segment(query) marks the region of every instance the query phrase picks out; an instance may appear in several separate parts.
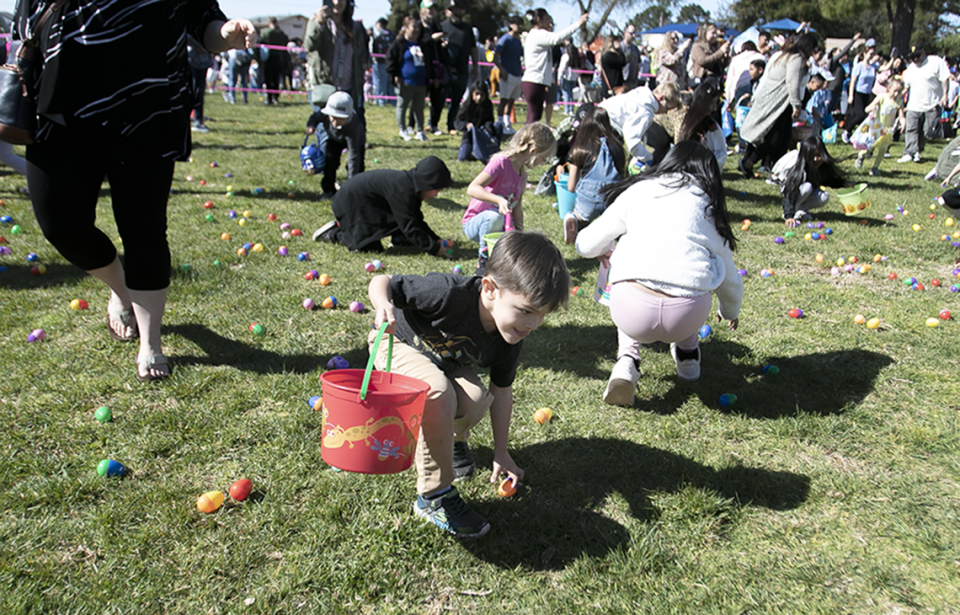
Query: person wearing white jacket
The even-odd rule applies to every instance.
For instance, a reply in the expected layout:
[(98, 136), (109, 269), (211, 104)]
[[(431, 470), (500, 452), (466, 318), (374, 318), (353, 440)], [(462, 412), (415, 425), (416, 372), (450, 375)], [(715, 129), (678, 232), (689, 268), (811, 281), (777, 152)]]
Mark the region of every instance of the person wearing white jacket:
[(713, 291), (718, 295), (719, 318), (729, 320), (731, 329), (737, 329), (744, 287), (732, 257), (736, 242), (728, 221), (720, 169), (712, 153), (696, 141), (683, 141), (674, 146), (654, 172), (634, 176), (620, 183), (605, 195), (609, 206), (603, 214), (577, 235), (576, 250), (583, 257), (597, 257), (609, 263), (610, 303), (611, 316), (618, 329), (618, 357), (603, 397), (606, 404), (632, 406), (639, 373), (639, 345), (657, 342), (669, 342), (679, 379), (695, 382), (700, 376), (699, 328), (709, 316)]
[(644, 138), (653, 121), (654, 115), (665, 113), (679, 106), (679, 87), (673, 82), (659, 84), (653, 91), (646, 87), (640, 87), (609, 98), (601, 102), (599, 106), (607, 111), (613, 126), (623, 135), (629, 152), (641, 162), (648, 164), (654, 160), (654, 156), (644, 144)]
[(547, 89), (554, 81), (552, 47), (558, 45), (568, 38), (587, 22), (589, 15), (584, 13), (577, 22), (558, 32), (553, 32), (554, 20), (544, 8), (537, 8), (526, 13), (533, 25), (524, 40), (524, 62), (525, 68), (521, 83), (522, 94), (527, 103), (526, 125), (537, 122), (541, 119)]

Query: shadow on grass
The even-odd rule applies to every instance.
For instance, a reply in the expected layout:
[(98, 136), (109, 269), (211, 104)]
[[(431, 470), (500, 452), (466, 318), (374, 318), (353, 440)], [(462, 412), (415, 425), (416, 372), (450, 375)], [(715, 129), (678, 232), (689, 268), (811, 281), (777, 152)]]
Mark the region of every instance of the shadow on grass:
[[(521, 485), (518, 496), (483, 504), (477, 508), (493, 525), (491, 533), (481, 540), (462, 543), (464, 548), (480, 559), (505, 569), (559, 570), (584, 557), (603, 557), (614, 550), (631, 548), (631, 538), (627, 528), (600, 512), (608, 495), (617, 494), (627, 502), (631, 516), (643, 522), (656, 522), (661, 513), (649, 499), (649, 493), (672, 493), (690, 487), (712, 493), (731, 502), (714, 512), (700, 511), (704, 515), (723, 514), (726, 507), (760, 506), (773, 510), (792, 510), (808, 499), (810, 478), (798, 474), (737, 466), (716, 469), (670, 452), (624, 440), (608, 439), (571, 438), (540, 443), (513, 452), (531, 482)], [(493, 456), (490, 449), (476, 449), (477, 465), (488, 465)], [(588, 460), (589, 465), (602, 471), (571, 471), (575, 459)], [(537, 531), (519, 535), (510, 528), (529, 527), (534, 518)], [(650, 557), (670, 557), (665, 553), (653, 552)]]
[[(332, 356), (309, 354), (283, 355), (223, 337), (204, 326), (195, 324), (163, 326), (162, 331), (164, 335), (178, 335), (193, 342), (203, 350), (205, 356), (178, 355), (172, 358), (176, 365), (224, 365), (233, 367), (239, 370), (261, 374), (290, 373), (310, 373), (325, 367), (327, 362)], [(342, 355), (352, 366), (365, 366), (368, 354), (366, 348), (358, 348)]]
[[(762, 375), (763, 364), (748, 364), (752, 354), (746, 346), (726, 341), (708, 341), (702, 345), (702, 377), (697, 383), (687, 383), (677, 380), (677, 385), (663, 396), (637, 400), (636, 405), (643, 410), (665, 415), (674, 413), (687, 399), (690, 394), (696, 395), (705, 406), (727, 413), (760, 419), (773, 419), (806, 413), (823, 416), (842, 413), (847, 408), (859, 403), (874, 390), (876, 380), (882, 370), (894, 361), (889, 356), (868, 350), (853, 349), (794, 356), (767, 357), (766, 363), (778, 367), (779, 375)], [(724, 393), (737, 395), (735, 405), (721, 408), (719, 399)], [(642, 350), (640, 355), (651, 350), (669, 353), (669, 346), (657, 343)]]
[[(569, 372), (582, 377), (599, 379), (606, 381), (610, 371), (598, 368), (598, 363), (604, 359), (615, 360), (617, 345), (617, 329), (612, 323), (608, 326), (585, 326), (573, 324), (567, 324), (557, 327), (541, 327), (525, 341), (520, 360), (522, 365), (526, 367), (534, 366), (557, 372)], [(592, 295), (592, 287), (588, 289)]]
[(67, 264), (45, 264), (46, 274), (36, 276), (30, 273), (33, 264), (8, 264), (0, 262), (8, 269), (4, 272), (0, 272), (0, 287), (13, 289), (17, 290), (61, 286), (74, 286), (82, 279), (88, 276), (84, 271), (73, 265)]

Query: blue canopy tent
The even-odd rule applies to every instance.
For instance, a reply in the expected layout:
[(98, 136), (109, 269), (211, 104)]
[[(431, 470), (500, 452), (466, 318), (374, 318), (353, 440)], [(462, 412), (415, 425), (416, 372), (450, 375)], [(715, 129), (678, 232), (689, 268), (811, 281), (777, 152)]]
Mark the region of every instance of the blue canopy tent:
[[(692, 24), (670, 24), (662, 26), (642, 32), (641, 35), (660, 34), (665, 34), (672, 31), (676, 31), (682, 34), (686, 37), (695, 37), (700, 24), (694, 23)], [(725, 26), (725, 34), (727, 38), (735, 37), (741, 32)]]
[[(802, 24), (800, 23), (788, 18), (784, 18), (773, 22), (759, 26), (762, 30), (777, 30), (781, 31), (785, 30), (794, 31)], [(816, 32), (811, 27), (810, 32)]]

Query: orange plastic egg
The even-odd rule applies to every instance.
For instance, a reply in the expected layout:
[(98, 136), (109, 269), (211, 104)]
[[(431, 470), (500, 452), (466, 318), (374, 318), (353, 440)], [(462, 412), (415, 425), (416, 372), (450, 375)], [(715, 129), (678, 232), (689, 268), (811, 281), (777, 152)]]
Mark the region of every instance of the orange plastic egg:
[(539, 424), (544, 424), (552, 419), (552, 409), (545, 407), (536, 410), (534, 414), (534, 420)]
[(219, 509), (223, 503), (224, 499), (224, 494), (219, 491), (212, 491), (205, 493), (198, 498), (196, 506), (199, 511), (207, 514), (212, 513)]
[(517, 490), (515, 485), (511, 478), (506, 478), (499, 484), (497, 492), (500, 497), (510, 497), (516, 494)]

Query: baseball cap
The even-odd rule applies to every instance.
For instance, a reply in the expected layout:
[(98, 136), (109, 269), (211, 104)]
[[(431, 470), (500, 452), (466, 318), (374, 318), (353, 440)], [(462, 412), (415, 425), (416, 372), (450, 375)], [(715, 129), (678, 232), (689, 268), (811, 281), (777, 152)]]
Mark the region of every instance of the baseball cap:
[(325, 115), (338, 118), (348, 118), (352, 116), (354, 112), (354, 102), (351, 96), (345, 92), (339, 91), (332, 94), (328, 99), (326, 105), (321, 111)]
[(875, 39), (871, 38), (865, 42), (865, 47), (876, 47), (876, 43)]
[(420, 8), (429, 8), (434, 6), (436, 4), (431, 0), (422, 0), (420, 4)]

